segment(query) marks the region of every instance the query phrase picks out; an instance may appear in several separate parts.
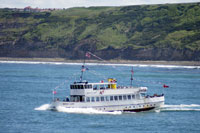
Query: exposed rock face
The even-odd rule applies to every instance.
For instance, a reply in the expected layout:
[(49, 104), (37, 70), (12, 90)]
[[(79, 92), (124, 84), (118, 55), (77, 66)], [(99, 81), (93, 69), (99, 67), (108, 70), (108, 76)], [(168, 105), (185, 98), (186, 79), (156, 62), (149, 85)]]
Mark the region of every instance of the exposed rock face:
[(135, 50), (129, 47), (125, 49), (114, 49), (113, 47), (109, 47), (106, 49), (101, 50), (97, 50), (94, 43), (90, 42), (82, 42), (75, 47), (71, 48), (59, 49), (50, 49), (46, 50), (41, 47), (46, 44), (39, 42), (29, 43), (25, 42), (21, 42), (14, 45), (10, 44), (2, 45), (0, 47), (1, 48), (0, 52), (0, 56), (3, 57), (33, 57), (50, 58), (54, 58), (59, 57), (69, 59), (83, 59), (86, 51), (90, 51), (106, 60), (115, 59), (136, 60), (160, 60), (173, 61), (177, 60), (181, 61), (188, 60), (199, 61), (200, 59), (200, 52), (194, 52), (187, 49), (181, 50), (177, 50), (172, 48), (168, 48), (158, 49), (159, 48), (137, 49)]

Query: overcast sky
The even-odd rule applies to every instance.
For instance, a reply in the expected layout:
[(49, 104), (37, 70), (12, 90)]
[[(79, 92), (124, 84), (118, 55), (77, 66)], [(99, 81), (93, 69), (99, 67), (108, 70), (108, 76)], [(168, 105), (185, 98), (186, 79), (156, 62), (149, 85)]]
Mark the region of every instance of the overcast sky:
[(98, 6), (118, 6), (133, 5), (150, 4), (154, 4), (173, 3), (185, 3), (196, 2), (200, 2), (200, 0), (0, 0), (0, 8), (8, 7), (11, 8), (23, 8), (27, 6), (30, 6), (34, 8), (36, 7), (43, 8), (64, 8), (77, 7), (81, 7)]

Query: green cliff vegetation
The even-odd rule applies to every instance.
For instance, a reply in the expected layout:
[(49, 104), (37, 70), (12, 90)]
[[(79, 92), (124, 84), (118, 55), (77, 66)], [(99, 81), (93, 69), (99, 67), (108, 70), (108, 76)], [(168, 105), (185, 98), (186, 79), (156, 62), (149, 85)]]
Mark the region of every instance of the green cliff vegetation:
[(14, 11), (10, 9), (0, 9), (0, 56), (33, 57), (63, 57), (71, 59), (79, 59), (81, 51), (91, 51), (103, 56), (102, 52), (107, 52), (108, 56), (104, 58), (111, 59), (115, 58), (120, 59), (162, 60), (200, 60), (200, 3), (193, 3), (189, 4), (176, 4), (154, 5), (131, 6), (123, 7), (100, 7), (78, 8), (72, 8), (65, 10), (60, 10), (48, 12), (30, 12)]

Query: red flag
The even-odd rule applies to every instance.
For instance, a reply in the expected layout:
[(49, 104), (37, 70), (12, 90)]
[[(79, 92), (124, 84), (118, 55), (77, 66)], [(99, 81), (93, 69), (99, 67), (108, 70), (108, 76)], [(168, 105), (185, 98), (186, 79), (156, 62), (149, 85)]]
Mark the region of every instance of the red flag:
[(54, 91), (53, 90), (53, 94), (56, 94), (58, 92)]
[(84, 68), (83, 67), (81, 71), (84, 72), (87, 70)]
[(131, 71), (132, 75), (134, 74), (133, 68)]
[(85, 56), (89, 58), (91, 57), (90, 53), (88, 51)]
[(164, 84), (163, 87), (164, 88), (168, 88), (170, 87)]

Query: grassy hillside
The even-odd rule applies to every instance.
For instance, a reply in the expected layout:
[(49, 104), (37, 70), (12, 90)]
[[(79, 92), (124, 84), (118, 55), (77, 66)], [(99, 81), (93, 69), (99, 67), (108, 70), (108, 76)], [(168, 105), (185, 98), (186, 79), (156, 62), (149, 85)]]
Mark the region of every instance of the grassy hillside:
[(132, 6), (122, 7), (101, 7), (79, 8), (74, 8), (49, 12), (42, 12), (38, 13), (13, 11), (8, 9), (0, 9), (0, 56), (29, 57), (63, 57), (71, 59), (80, 59), (83, 52), (88, 50), (105, 57), (105, 59), (111, 59), (115, 58), (120, 59), (162, 60), (200, 60), (200, 3), (194, 3), (192, 4), (177, 4), (155, 5)]

